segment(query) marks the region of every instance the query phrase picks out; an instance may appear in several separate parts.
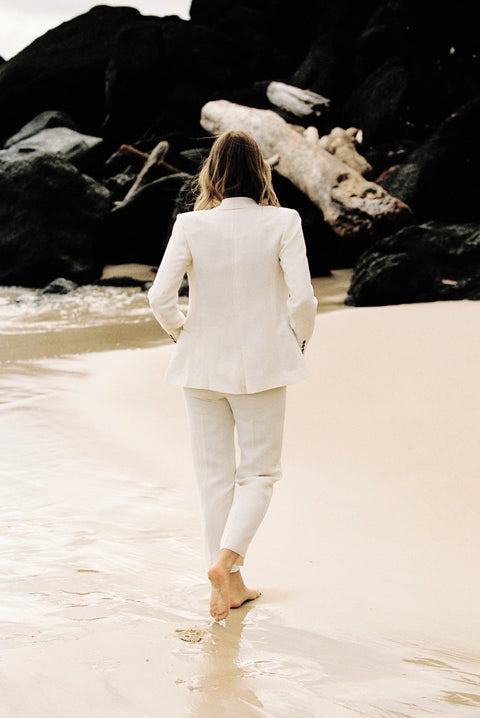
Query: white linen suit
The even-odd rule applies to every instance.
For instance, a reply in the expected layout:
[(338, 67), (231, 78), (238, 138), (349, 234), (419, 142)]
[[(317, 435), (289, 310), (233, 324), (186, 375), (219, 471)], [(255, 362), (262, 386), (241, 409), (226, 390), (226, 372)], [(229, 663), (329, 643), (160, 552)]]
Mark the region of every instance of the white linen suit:
[[(236, 564), (241, 564), (247, 548), (268, 506), (274, 482), (281, 476), (280, 460), (285, 402), (285, 386), (306, 377), (308, 373), (302, 353), (314, 329), (317, 302), (311, 284), (300, 218), (296, 210), (262, 205), (247, 197), (225, 198), (218, 207), (178, 215), (155, 280), (148, 295), (152, 311), (159, 322), (177, 343), (166, 373), (166, 382), (184, 387), (192, 439), (192, 447), (202, 506), (208, 560), (213, 563), (220, 548), (229, 548), (241, 556)], [(186, 271), (189, 284), (189, 303), (186, 317), (178, 303), (178, 290)], [(236, 469), (233, 437), (236, 424), (241, 454), (240, 464)]]

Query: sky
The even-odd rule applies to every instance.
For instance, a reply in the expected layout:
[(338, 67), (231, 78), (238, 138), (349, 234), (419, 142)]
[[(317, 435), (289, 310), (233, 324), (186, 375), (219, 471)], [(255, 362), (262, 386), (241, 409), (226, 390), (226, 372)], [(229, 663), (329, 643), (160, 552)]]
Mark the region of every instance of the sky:
[(60, 0), (0, 0), (0, 56), (7, 60), (11, 58), (34, 40), (50, 29), (57, 26), (63, 22), (86, 12), (96, 5), (123, 6), (136, 7), (143, 15), (153, 15), (162, 16), (172, 14), (176, 14), (185, 19), (189, 19), (189, 11), (191, 0)]

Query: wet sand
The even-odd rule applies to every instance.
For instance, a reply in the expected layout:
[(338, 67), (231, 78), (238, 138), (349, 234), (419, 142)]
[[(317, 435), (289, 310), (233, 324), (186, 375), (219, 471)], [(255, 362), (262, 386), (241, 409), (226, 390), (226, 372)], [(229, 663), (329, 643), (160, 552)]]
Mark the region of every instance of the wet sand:
[(39, 336), (29, 357), (26, 338), (20, 355), (1, 365), (0, 575), (0, 718), (193, 716), (203, 718), (402, 716), (476, 716), (480, 714), (479, 516), (480, 324), (478, 303), (463, 302), (327, 311), (338, 306), (345, 275), (316, 287), (324, 307), (306, 355), (312, 377), (289, 388), (282, 481), (276, 487), (271, 507), (250, 549), (244, 573), (248, 583), (263, 590), (262, 598), (232, 612), (224, 625), (213, 624), (208, 615), (208, 596), (182, 391), (161, 381), (172, 350), (148, 322), (135, 328), (131, 336), (95, 346), (96, 329), (80, 346), (67, 331), (62, 349), (41, 351)]

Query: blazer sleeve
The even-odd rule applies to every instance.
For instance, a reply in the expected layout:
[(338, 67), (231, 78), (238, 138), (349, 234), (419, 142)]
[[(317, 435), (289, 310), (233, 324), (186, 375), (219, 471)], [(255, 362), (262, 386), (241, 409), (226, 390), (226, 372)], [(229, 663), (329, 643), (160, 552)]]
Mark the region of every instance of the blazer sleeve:
[(148, 292), (148, 299), (153, 313), (157, 320), (174, 341), (177, 340), (186, 317), (178, 304), (178, 292), (185, 273), (192, 260), (191, 255), (182, 224), (180, 215), (178, 215), (160, 265), (154, 281)]
[(281, 240), (280, 249), (280, 262), (288, 289), (289, 295), (287, 306), (289, 321), (300, 347), (303, 352), (314, 331), (317, 305), (317, 301), (313, 291), (306, 253), (306, 248), (299, 213), (292, 209)]

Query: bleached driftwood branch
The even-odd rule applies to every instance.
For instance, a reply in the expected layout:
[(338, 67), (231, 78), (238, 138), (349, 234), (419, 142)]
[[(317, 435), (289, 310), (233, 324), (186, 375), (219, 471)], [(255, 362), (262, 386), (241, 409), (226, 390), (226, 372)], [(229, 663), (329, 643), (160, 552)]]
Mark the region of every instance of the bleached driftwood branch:
[[(166, 141), (160, 141), (149, 155), (144, 155), (146, 160), (134, 183), (126, 195), (123, 201), (128, 200), (138, 189), (152, 181), (152, 176), (156, 175), (156, 169), (160, 164), (170, 173), (177, 173), (179, 170), (169, 164), (164, 160), (169, 149), (169, 143)], [(141, 153), (134, 148), (130, 148), (137, 158)], [(125, 155), (127, 146), (122, 146), (123, 152)]]
[(279, 82), (271, 81), (267, 87), (266, 93), (269, 101), (273, 104), (299, 117), (307, 117), (311, 115), (319, 116), (329, 109), (330, 104), (330, 100), (314, 92)]
[(346, 130), (339, 127), (334, 127), (328, 135), (324, 135), (319, 139), (320, 147), (326, 150), (344, 163), (364, 176), (372, 171), (372, 167), (368, 161), (357, 151), (357, 146), (361, 141), (361, 131), (357, 128), (351, 127)]
[(215, 135), (230, 129), (241, 129), (250, 133), (258, 143), (265, 158), (271, 158), (278, 154), (278, 160), (275, 164), (275, 170), (286, 177), (310, 198), (322, 211), (325, 219), (339, 236), (351, 236), (366, 231), (374, 230), (378, 223), (392, 220), (400, 222), (410, 216), (410, 210), (403, 202), (391, 196), (379, 186), (366, 180), (357, 172), (315, 143), (307, 141), (303, 135), (295, 130), (274, 111), (252, 108), (222, 100), (207, 102), (202, 109), (200, 122), (205, 129)]

